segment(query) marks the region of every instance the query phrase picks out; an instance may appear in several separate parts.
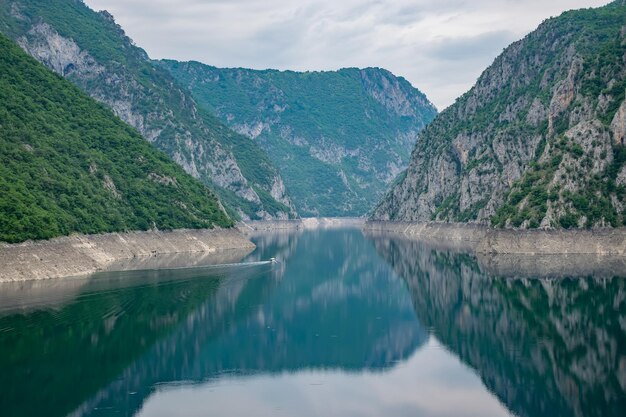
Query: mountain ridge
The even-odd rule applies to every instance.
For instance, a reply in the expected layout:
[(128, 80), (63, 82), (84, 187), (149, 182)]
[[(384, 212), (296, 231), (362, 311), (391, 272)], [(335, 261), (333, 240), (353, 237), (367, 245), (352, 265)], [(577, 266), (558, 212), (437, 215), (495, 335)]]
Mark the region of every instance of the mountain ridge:
[(488, 223), (500, 227), (526, 228), (613, 227), (624, 225), (624, 208), (626, 204), (626, 154), (621, 140), (626, 129), (626, 54), (626, 11), (623, 1), (616, 1), (604, 7), (565, 12), (561, 16), (544, 21), (535, 31), (511, 45), (486, 69), (472, 88), (438, 116), (425, 130), (413, 151), (406, 177), (393, 187), (372, 212), (371, 217), (377, 220), (468, 222)]
[(258, 70), (242, 68), (220, 68), (195, 61), (182, 62), (162, 59), (159, 63), (190, 91), (196, 102), (208, 109), (232, 128), (258, 142), (281, 172), (298, 210), (304, 216), (345, 216), (364, 215), (382, 194), (387, 186), (406, 166), (410, 149), (422, 128), (434, 117), (436, 110), (424, 94), (414, 87), (404, 77), (397, 77), (387, 70), (373, 67), (361, 69), (351, 67), (333, 71)]
[(200, 109), (186, 92), (180, 88), (168, 73), (153, 65), (145, 51), (136, 46), (107, 11), (95, 12), (78, 0), (62, 0), (51, 2), (40, 0), (27, 1), (10, 0), (0, 5), (0, 30), (16, 41), (20, 46), (49, 67), (70, 80), (97, 100), (106, 104), (122, 119), (134, 127), (150, 142), (167, 153), (189, 173), (216, 191), (233, 217), (261, 219), (296, 217), (295, 212), (280, 176), (263, 151), (255, 144), (229, 130), (210, 114)]

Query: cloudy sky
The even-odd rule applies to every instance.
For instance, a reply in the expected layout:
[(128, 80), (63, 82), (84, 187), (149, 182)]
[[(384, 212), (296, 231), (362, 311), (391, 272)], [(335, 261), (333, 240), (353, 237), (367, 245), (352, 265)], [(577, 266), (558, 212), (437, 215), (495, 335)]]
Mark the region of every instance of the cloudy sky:
[(485, 67), (508, 45), (534, 29), (542, 20), (573, 8), (594, 7), (606, 4), (610, 0), (84, 0), (92, 8), (111, 12), (133, 40), (147, 51), (152, 58), (169, 58), (181, 60), (195, 60), (221, 67), (245, 67), (259, 69), (332, 70), (344, 67), (382, 67), (406, 78), (429, 97), (439, 109), (445, 108), (472, 85)]

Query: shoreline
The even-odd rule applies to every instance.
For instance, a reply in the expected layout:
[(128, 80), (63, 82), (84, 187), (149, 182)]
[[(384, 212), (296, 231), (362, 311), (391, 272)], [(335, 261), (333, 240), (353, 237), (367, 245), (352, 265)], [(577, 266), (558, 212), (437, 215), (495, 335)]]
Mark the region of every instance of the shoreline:
[(0, 282), (27, 281), (87, 275), (102, 271), (113, 271), (152, 268), (164, 268), (184, 262), (196, 265), (207, 265), (214, 261), (215, 255), (226, 251), (237, 250), (244, 255), (254, 249), (255, 245), (236, 229), (181, 229), (169, 231), (140, 231), (91, 235), (74, 235), (56, 238), (44, 241), (31, 241), (15, 244), (0, 243)]
[(320, 217), (318, 218), (304, 218), (288, 220), (266, 220), (244, 221), (237, 223), (236, 228), (245, 235), (254, 234), (261, 232), (272, 232), (283, 231), (287, 232), (294, 231), (321, 229), (362, 228), (366, 222), (366, 218), (347, 217), (343, 218), (337, 217)]
[(424, 242), (437, 247), (467, 251), (485, 255), (604, 255), (626, 257), (626, 228), (581, 230), (527, 230), (493, 229), (484, 225), (445, 223), (421, 223), (366, 221), (360, 218), (307, 218), (292, 220), (241, 222), (233, 229), (182, 229), (170, 231), (149, 231), (86, 235), (75, 235), (56, 238), (44, 241), (29, 241), (16, 244), (0, 243), (0, 282), (19, 282), (66, 277), (83, 276), (103, 271), (117, 271), (147, 269), (160, 269), (184, 265), (199, 266), (214, 264), (222, 257), (241, 258), (254, 249), (254, 244), (247, 238), (251, 235), (266, 232), (285, 232), (321, 229), (360, 228), (366, 233), (398, 235), (411, 240)]
[(461, 250), (467, 250), (482, 254), (562, 255), (591, 254), (617, 256), (626, 256), (626, 228), (609, 229), (529, 230), (494, 229), (487, 226), (474, 224), (442, 223), (421, 223), (368, 221), (364, 227), (364, 231), (397, 234), (410, 239)]

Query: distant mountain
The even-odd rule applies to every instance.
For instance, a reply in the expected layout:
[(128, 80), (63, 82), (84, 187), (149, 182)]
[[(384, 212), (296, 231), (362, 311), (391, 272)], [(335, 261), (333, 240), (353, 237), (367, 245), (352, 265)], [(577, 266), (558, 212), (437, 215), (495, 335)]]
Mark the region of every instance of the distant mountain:
[(353, 68), (330, 72), (259, 71), (246, 69), (221, 69), (194, 62), (161, 61), (161, 65), (172, 73), (178, 81), (189, 89), (198, 104), (210, 110), (233, 129), (255, 140), (268, 154), (280, 171), (299, 213), (308, 216), (356, 216), (366, 214), (381, 197), (389, 185), (406, 168), (410, 153), (419, 133), (436, 115), (436, 109), (421, 92), (404, 79), (378, 68), (358, 69)]
[(381, 220), (482, 222), (499, 226), (523, 228), (617, 226), (626, 225), (626, 149), (624, 145), (626, 133), (626, 2), (619, 0), (601, 8), (570, 11), (542, 23), (537, 30), (507, 48), (481, 76), (474, 87), (443, 112), (423, 133), (414, 150), (405, 178), (395, 185), (374, 211), (372, 218)]
[(132, 128), (120, 120), (109, 110), (29, 56), (5, 36), (0, 35), (0, 181), (0, 241), (13, 242), (67, 235), (74, 232), (93, 233), (135, 230), (187, 228), (202, 228), (233, 225), (215, 196), (201, 183), (186, 173), (166, 155), (149, 144)]
[(169, 155), (189, 173), (214, 189), (233, 216), (247, 218), (292, 217), (296, 215), (279, 174), (263, 150), (247, 138), (231, 131), (208, 112), (198, 108), (188, 93), (179, 87), (169, 73), (152, 63), (145, 52), (133, 43), (107, 12), (96, 13), (79, 0), (7, 0), (0, 2), (0, 30), (16, 41), (21, 47), (47, 66), (70, 80), (94, 98), (110, 107), (119, 117), (137, 129), (144, 138)]

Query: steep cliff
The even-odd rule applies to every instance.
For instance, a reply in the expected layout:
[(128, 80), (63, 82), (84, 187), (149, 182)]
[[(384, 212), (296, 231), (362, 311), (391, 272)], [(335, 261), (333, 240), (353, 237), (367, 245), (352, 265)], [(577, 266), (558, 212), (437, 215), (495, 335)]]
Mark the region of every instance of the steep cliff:
[(481, 76), (473, 88), (442, 113), (423, 133), (414, 150), (406, 175), (383, 199), (371, 216), (378, 220), (482, 222), (510, 228), (620, 226), (626, 224), (626, 150), (624, 146), (626, 126), (626, 4), (620, 0), (601, 8), (571, 11), (542, 23), (537, 30), (507, 48)]
[(132, 128), (120, 120), (112, 113), (69, 82), (58, 76), (29, 56), (10, 40), (0, 33), (0, 166), (0, 242), (18, 242), (30, 239), (43, 239), (74, 233), (97, 233), (118, 231), (229, 226), (232, 222), (220, 206), (216, 196), (197, 180), (186, 173), (163, 153), (151, 146)]
[(139, 131), (144, 138), (169, 155), (189, 173), (214, 189), (220, 196), (230, 213), (245, 218), (262, 218), (295, 216), (295, 212), (285, 190), (281, 177), (265, 153), (252, 141), (231, 131), (209, 113), (198, 108), (189, 94), (177, 86), (174, 79), (164, 70), (152, 64), (146, 53), (135, 45), (107, 12), (95, 13), (79, 0), (60, 0), (51, 2), (46, 0), (8, 0), (0, 3), (0, 30), (12, 38), (25, 50), (47, 66), (74, 83), (94, 98), (110, 107), (114, 113)]
[(407, 165), (411, 149), (419, 133), (435, 116), (436, 110), (425, 96), (404, 79), (379, 68), (357, 69), (353, 68), (330, 72), (257, 71), (246, 69), (221, 69), (194, 62), (161, 61), (161, 65), (170, 71), (179, 82), (189, 88), (196, 101), (210, 110), (235, 130), (253, 139), (263, 147), (280, 170), (300, 214), (319, 216), (350, 216), (366, 214), (381, 197), (389, 185)]

